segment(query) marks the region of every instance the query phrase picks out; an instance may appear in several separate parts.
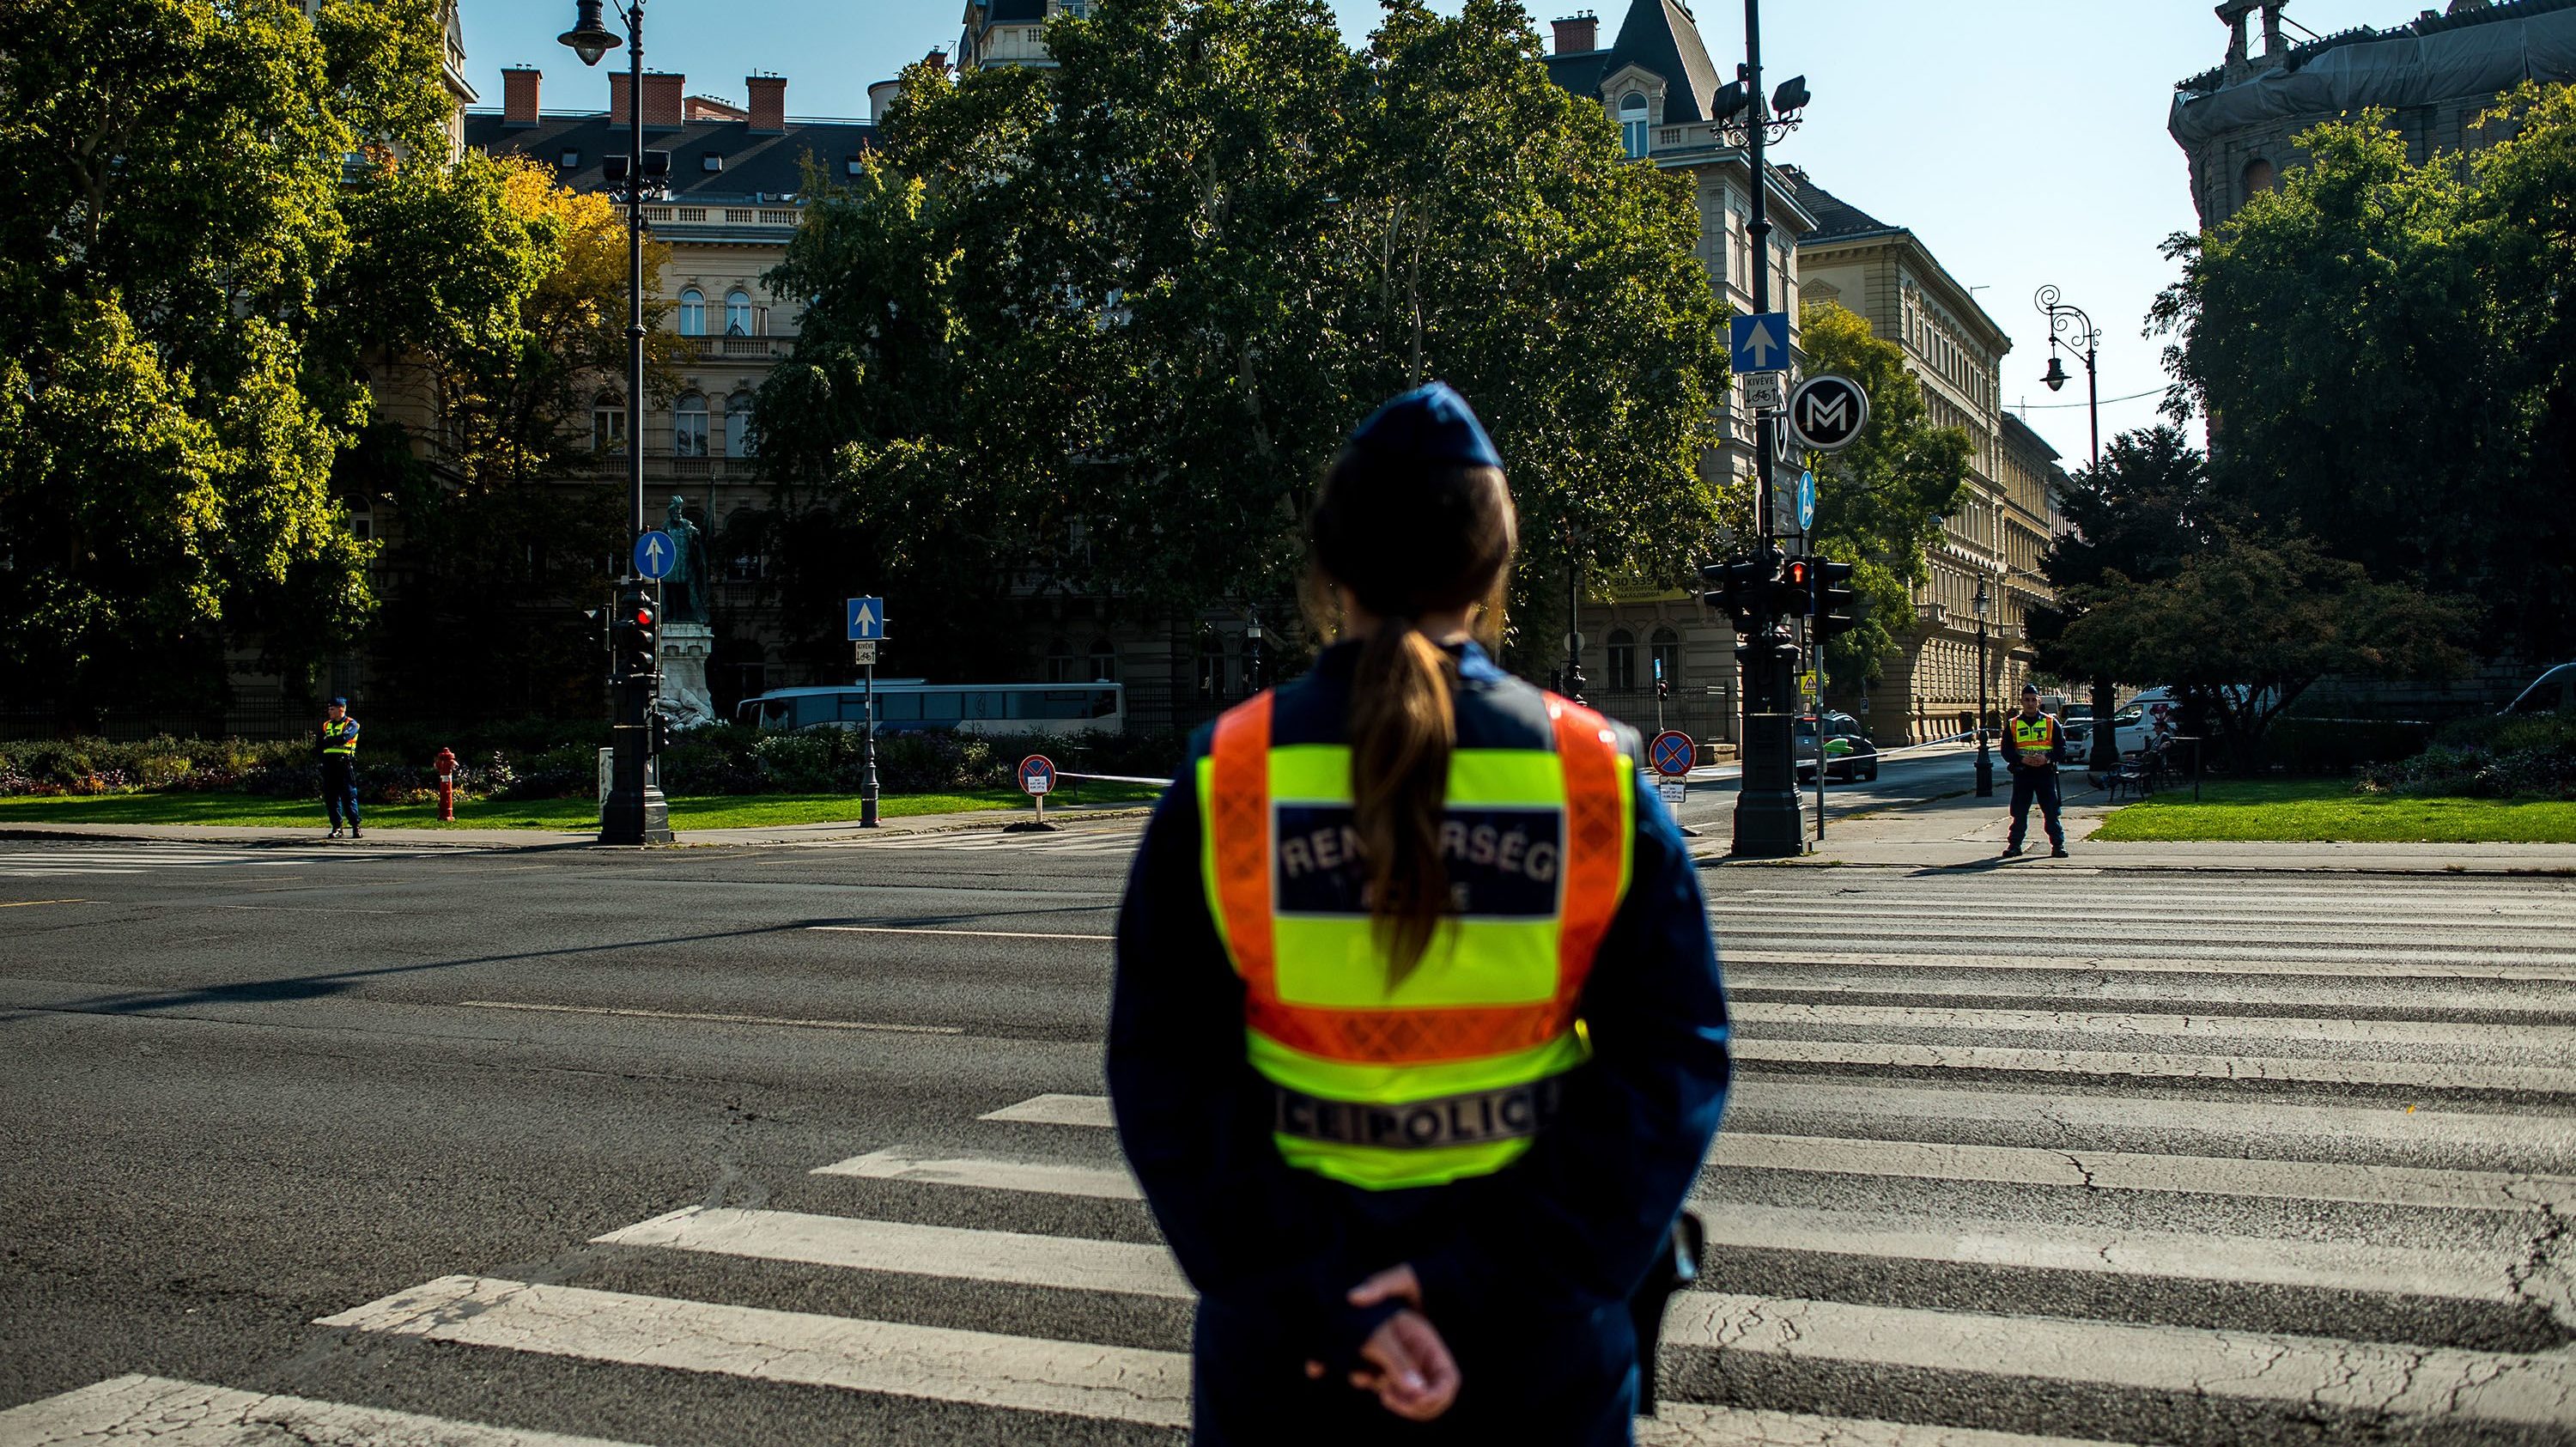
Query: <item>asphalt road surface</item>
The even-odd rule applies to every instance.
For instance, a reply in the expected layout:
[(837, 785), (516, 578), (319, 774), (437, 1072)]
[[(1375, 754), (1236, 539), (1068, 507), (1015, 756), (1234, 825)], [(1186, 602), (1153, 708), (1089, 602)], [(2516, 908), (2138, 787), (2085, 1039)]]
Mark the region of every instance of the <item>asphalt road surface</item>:
[[(1118, 1161), (1098, 1074), (1111, 928), (1134, 826), (1102, 824), (1052, 837), (961, 835), (791, 848), (473, 853), (0, 842), (0, 1445), (146, 1439), (162, 1444), (1179, 1443), (1190, 1303)], [(1672, 1401), (1643, 1441), (1998, 1447), (2046, 1444), (2576, 1441), (2576, 882), (2540, 879), (1723, 867), (1707, 874), (1739, 1019), (1741, 1083), (1695, 1202), (1714, 1244), (1706, 1279), (1672, 1306), (1663, 1365)]]

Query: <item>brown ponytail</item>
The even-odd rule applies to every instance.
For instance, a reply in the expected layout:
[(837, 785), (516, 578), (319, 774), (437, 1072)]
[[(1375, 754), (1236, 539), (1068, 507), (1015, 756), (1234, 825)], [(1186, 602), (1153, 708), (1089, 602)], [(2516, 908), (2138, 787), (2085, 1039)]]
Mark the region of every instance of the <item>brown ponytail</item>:
[(1354, 826), (1367, 860), (1370, 912), (1389, 961), (1391, 991), (1422, 961), (1450, 907), (1450, 885), (1440, 846), (1449, 763), (1456, 736), (1453, 703), (1456, 661), (1416, 625), (1421, 616), (1482, 603), (1476, 631), (1489, 644), (1499, 640), (1501, 598), (1516, 540), (1512, 505), (1500, 470), (1483, 466), (1399, 464), (1346, 450), (1327, 477), (1308, 525), (1313, 582), (1341, 590), (1383, 623), (1360, 650), (1347, 724), (1351, 741)]

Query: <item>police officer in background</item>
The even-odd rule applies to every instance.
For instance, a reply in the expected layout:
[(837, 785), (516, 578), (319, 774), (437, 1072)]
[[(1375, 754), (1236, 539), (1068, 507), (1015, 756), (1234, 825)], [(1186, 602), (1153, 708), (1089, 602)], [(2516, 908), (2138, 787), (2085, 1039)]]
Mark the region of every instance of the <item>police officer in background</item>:
[(360, 730), (360, 723), (347, 713), (347, 699), (336, 696), (328, 704), (325, 719), (316, 733), (315, 752), (321, 763), (322, 789), (331, 824), (330, 838), (340, 838), (345, 814), (347, 833), (352, 839), (362, 837), (354, 765)]
[(1396, 398), (1361, 426), (1328, 473), (1307, 525), (1317, 630), (1337, 637), (1307, 676), (1233, 709), (1203, 735), (1146, 833), (1120, 916), (1107, 1071), (1121, 1141), (1165, 1236), (1201, 1296), (1194, 1336), (1195, 1442), (1527, 1443), (1582, 1447), (1629, 1443), (1640, 1369), (1629, 1301), (1666, 1246), (1720, 1114), (1729, 1072), (1727, 1015), (1702, 896), (1680, 836), (1638, 777), (1634, 732), (1505, 674), (1492, 660), (1517, 527), (1497, 452), (1462, 397), (1438, 383)]
[(2002, 854), (2009, 858), (2023, 853), (2029, 814), (2034, 798), (2039, 804), (2053, 857), (2068, 857), (2061, 820), (2061, 799), (2058, 770), (2066, 755), (2065, 734), (2057, 719), (2041, 711), (2039, 689), (2027, 683), (2021, 691), (2021, 711), (2006, 724), (2005, 754), (2012, 781), (2009, 841)]

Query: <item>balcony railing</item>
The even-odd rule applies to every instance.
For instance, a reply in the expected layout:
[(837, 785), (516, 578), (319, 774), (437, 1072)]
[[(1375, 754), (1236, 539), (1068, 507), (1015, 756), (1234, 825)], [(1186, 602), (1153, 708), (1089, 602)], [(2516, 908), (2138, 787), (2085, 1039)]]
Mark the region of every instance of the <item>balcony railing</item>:
[(727, 335), (689, 338), (694, 343), (700, 360), (711, 362), (766, 362), (785, 358), (791, 353), (796, 338), (792, 335), (733, 336)]

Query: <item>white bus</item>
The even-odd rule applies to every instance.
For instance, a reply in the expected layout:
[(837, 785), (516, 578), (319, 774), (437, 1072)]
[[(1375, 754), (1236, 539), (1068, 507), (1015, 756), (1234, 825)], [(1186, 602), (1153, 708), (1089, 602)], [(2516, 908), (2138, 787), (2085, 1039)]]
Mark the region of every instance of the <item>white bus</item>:
[[(875, 721), (880, 733), (900, 733), (948, 730), (989, 735), (1123, 733), (1126, 711), (1122, 684), (1107, 682), (1076, 684), (933, 684), (920, 679), (879, 680), (874, 687)], [(737, 718), (766, 732), (832, 727), (860, 729), (868, 718), (868, 690), (858, 685), (776, 689), (739, 704)]]

